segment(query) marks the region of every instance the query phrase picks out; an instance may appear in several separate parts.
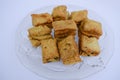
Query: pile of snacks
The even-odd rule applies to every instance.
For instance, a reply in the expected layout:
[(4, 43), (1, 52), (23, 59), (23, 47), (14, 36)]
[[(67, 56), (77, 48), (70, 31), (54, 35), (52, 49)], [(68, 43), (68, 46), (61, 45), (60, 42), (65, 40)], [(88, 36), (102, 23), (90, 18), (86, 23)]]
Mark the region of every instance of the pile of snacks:
[[(63, 64), (67, 65), (70, 64), (74, 64), (82, 61), (80, 57), (81, 56), (97, 56), (100, 52), (100, 48), (98, 42), (99, 37), (102, 35), (102, 30), (101, 23), (98, 22), (93, 20), (88, 19), (87, 14), (88, 16), (88, 11), (86, 10), (75, 11), (71, 12), (71, 14), (67, 11), (67, 7), (65, 5), (61, 5), (54, 8), (53, 9), (52, 14), (46, 13), (36, 14), (32, 14), (32, 23), (33, 27), (29, 29), (28, 30), (29, 35), (28, 36), (32, 46), (36, 47), (41, 46), (42, 50), (42, 59), (43, 63), (45, 63), (57, 61), (62, 60)], [(77, 31), (78, 33), (79, 44), (76, 43), (75, 38)], [(52, 28), (54, 31), (54, 37), (52, 34), (51, 36)]]

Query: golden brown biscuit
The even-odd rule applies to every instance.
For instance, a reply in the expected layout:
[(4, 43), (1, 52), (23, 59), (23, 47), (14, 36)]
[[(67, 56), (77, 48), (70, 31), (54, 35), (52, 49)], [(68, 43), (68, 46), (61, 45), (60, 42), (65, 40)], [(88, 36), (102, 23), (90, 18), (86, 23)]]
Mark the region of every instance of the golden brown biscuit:
[(52, 38), (51, 34), (49, 33), (51, 33), (51, 29), (44, 25), (41, 25), (37, 27), (33, 27), (29, 29), (28, 28), (29, 35), (28, 36), (31, 43), (34, 47), (36, 47), (40, 45), (41, 44), (41, 40), (43, 40), (47, 39)]
[(34, 14), (30, 15), (32, 16), (32, 22), (33, 26), (37, 26), (45, 24), (52, 23), (53, 20), (51, 15), (48, 13), (43, 13), (39, 14)]
[(46, 39), (48, 40), (43, 40), (41, 41), (42, 51), (42, 57), (43, 63), (54, 62), (55, 61), (59, 61), (59, 55), (57, 47), (56, 40), (54, 39)]
[(65, 38), (59, 42), (58, 43), (58, 47), (62, 61), (63, 61), (63, 64), (68, 65), (68, 64), (72, 64), (76, 63), (81, 62), (81, 60), (79, 56), (78, 46), (77, 45), (74, 39), (74, 36), (69, 36)]
[(87, 35), (88, 36), (92, 36), (98, 38), (102, 35), (102, 27), (101, 23), (98, 22), (93, 20), (87, 19), (83, 21), (82, 21), (81, 25), (79, 27), (81, 33)]
[(87, 10), (79, 10), (81, 11), (77, 11), (71, 12), (71, 16), (70, 16), (72, 20), (73, 20), (77, 23), (78, 23), (87, 18), (88, 12)]
[(72, 20), (63, 20), (59, 21), (56, 21), (52, 23), (52, 27), (53, 26), (55, 33), (56, 31), (65, 30), (77, 30), (77, 26), (75, 22)]
[(64, 5), (61, 5), (56, 7), (55, 7), (52, 12), (53, 20), (56, 21), (60, 20), (64, 20), (68, 19), (69, 12), (68, 14), (67, 9), (68, 8)]
[(89, 37), (82, 34), (81, 34), (80, 38), (79, 42), (80, 40), (79, 44), (80, 48), (80, 55), (83, 56), (97, 56), (100, 52), (100, 47), (98, 43), (98, 40), (94, 37)]
[(51, 29), (44, 25), (45, 26), (41, 25), (37, 27), (33, 27), (29, 29), (28, 30), (30, 36), (39, 36), (49, 34), (51, 33)]

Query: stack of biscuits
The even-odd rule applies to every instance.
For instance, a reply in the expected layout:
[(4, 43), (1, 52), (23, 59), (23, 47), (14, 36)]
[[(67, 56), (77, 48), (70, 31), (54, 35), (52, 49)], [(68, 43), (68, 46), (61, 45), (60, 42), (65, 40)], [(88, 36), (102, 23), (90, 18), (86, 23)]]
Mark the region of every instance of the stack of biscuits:
[(38, 47), (41, 43), (41, 40), (49, 39), (52, 38), (51, 31), (50, 27), (51, 29), (52, 20), (53, 22), (52, 16), (48, 13), (42, 13), (40, 14), (34, 14), (30, 15), (32, 16), (32, 25), (33, 27), (28, 30), (29, 34), (29, 36), (28, 34), (29, 39), (34, 47)]
[[(28, 34), (29, 39), (31, 42), (32, 46), (36, 47), (41, 46), (42, 50), (42, 59), (43, 63), (46, 63), (62, 60), (63, 64), (67, 65), (70, 64), (74, 64), (82, 61), (80, 57), (81, 56), (95, 56), (99, 54), (100, 52), (100, 48), (98, 42), (99, 37), (102, 35), (102, 30), (101, 25), (99, 22), (92, 20), (88, 19), (87, 14), (88, 16), (88, 11), (86, 10), (75, 11), (71, 12), (71, 14), (67, 11), (67, 7), (65, 5), (61, 5), (54, 8), (51, 15), (48, 13), (34, 14), (30, 15), (32, 16), (32, 23), (33, 27), (29, 29), (28, 30), (29, 36)], [(79, 44), (77, 45), (75, 38), (77, 32), (78, 32), (79, 42)], [(52, 31), (53, 28), (54, 35), (51, 35)], [(77, 46), (79, 45), (79, 47)]]
[[(29, 29), (28, 30), (29, 35), (28, 36), (30, 41), (32, 45), (32, 46), (37, 47), (41, 45), (42, 49), (42, 59), (43, 63), (46, 63), (55, 61), (59, 61), (59, 56), (57, 47), (57, 43), (55, 39), (54, 40), (51, 34), (52, 30), (52, 24), (53, 20), (52, 16), (48, 13), (42, 13), (40, 14), (34, 14), (30, 15), (32, 16), (32, 23), (33, 27)], [(51, 47), (52, 45), (52, 49)]]
[(41, 44), (41, 40), (45, 40), (46, 39), (52, 38), (51, 31), (52, 30), (45, 25), (38, 25), (40, 26), (29, 28), (31, 29), (28, 29), (29, 34), (29, 38), (33, 46), (36, 47), (40, 45)]
[(101, 23), (98, 22), (93, 20), (87, 19), (86, 19), (82, 21), (80, 26), (79, 27), (79, 40), (80, 54), (82, 56), (97, 56), (100, 52), (100, 47), (98, 43), (98, 40), (99, 38), (102, 34), (102, 30)]
[(62, 60), (63, 64), (74, 64), (82, 61), (80, 57), (79, 56), (79, 50), (77, 44), (75, 40), (76, 30), (77, 32), (77, 26), (74, 20), (70, 19), (72, 20), (69, 19), (69, 14), (67, 10), (67, 7), (62, 5), (63, 6), (59, 6), (54, 8), (52, 13), (54, 22), (52, 24), (54, 31), (54, 37), (56, 38), (58, 46), (59, 53)]
[(57, 39), (58, 43), (58, 47), (59, 53), (63, 62), (63, 64), (72, 64), (76, 63), (81, 62), (81, 60), (79, 56), (79, 52), (77, 44), (75, 40), (75, 38), (77, 27), (74, 21), (72, 20), (62, 20), (60, 21), (56, 21), (52, 23), (54, 31), (54, 37)]
[(102, 35), (102, 30), (101, 23), (98, 22), (93, 20), (88, 19), (87, 14), (88, 16), (88, 11), (86, 10), (82, 10), (78, 11), (75, 11), (71, 12), (71, 14), (70, 19), (74, 20), (76, 22), (78, 29), (79, 44), (79, 52), (81, 56), (97, 56), (100, 52), (100, 48), (98, 42), (99, 37)]
[(76, 34), (77, 27), (74, 21), (72, 20), (63, 20), (59, 21), (54, 21), (52, 24), (54, 31), (54, 37), (58, 40), (60, 40), (70, 35), (71, 35), (75, 36)]
[(69, 20), (69, 12), (67, 11), (67, 7), (64, 5), (59, 5), (61, 6), (56, 6), (58, 7), (53, 8), (52, 15), (53, 19), (52, 26), (54, 30), (54, 36), (57, 40), (57, 41), (61, 40), (70, 35), (71, 35), (75, 36), (76, 34), (77, 27), (75, 22), (73, 20)]

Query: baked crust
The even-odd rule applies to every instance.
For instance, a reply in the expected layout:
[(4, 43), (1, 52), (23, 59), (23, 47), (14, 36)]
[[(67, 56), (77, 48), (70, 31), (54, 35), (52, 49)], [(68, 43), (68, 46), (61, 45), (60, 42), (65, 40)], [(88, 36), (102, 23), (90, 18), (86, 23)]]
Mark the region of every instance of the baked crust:
[(78, 47), (74, 39), (74, 36), (69, 36), (65, 38), (59, 42), (58, 43), (58, 47), (61, 57), (61, 58), (63, 62), (63, 64), (67, 65), (70, 64), (74, 64), (80, 62), (81, 62), (81, 60), (79, 56)]
[(52, 12), (53, 20), (56, 21), (60, 20), (64, 20), (68, 19), (69, 12), (68, 14), (67, 7), (65, 5), (61, 5), (56, 7), (55, 7)]
[(81, 35), (79, 41), (80, 51), (80, 55), (83, 56), (97, 56), (100, 52), (100, 46), (99, 46), (97, 38), (93, 37), (89, 37), (82, 34)]
[(29, 29), (28, 30), (30, 36), (39, 36), (49, 34), (51, 33), (51, 29), (44, 25), (45, 26), (41, 25), (37, 27), (33, 27)]
[(72, 20), (62, 20), (60, 21), (56, 21), (52, 23), (52, 25), (54, 29), (55, 32), (58, 31), (64, 30), (62, 31), (67, 30), (77, 30), (77, 26), (75, 22)]
[(78, 23), (87, 18), (88, 12), (87, 10), (81, 10), (79, 11), (75, 11), (71, 12), (71, 14), (70, 18), (76, 22), (77, 23)]
[(41, 42), (42, 50), (42, 54), (43, 58), (42, 56), (43, 63), (54, 62), (55, 61), (59, 61), (59, 55), (57, 47), (56, 40), (54, 39), (48, 39), (46, 40), (42, 40)]
[(41, 45), (41, 40), (49, 39), (52, 38), (51, 31), (51, 29), (44, 25), (41, 25), (37, 27), (33, 27), (29, 29), (28, 30), (29, 34), (28, 35), (30, 41), (32, 45), (32, 46), (37, 47), (40, 45)]
[(93, 20), (87, 19), (83, 21), (82, 21), (81, 25), (79, 27), (81, 33), (87, 35), (88, 36), (92, 36), (98, 38), (102, 35), (102, 27), (101, 23), (98, 22)]
[(53, 20), (51, 15), (48, 13), (43, 13), (39, 14), (34, 14), (30, 15), (32, 16), (32, 22), (33, 26), (37, 26), (45, 24), (52, 23)]

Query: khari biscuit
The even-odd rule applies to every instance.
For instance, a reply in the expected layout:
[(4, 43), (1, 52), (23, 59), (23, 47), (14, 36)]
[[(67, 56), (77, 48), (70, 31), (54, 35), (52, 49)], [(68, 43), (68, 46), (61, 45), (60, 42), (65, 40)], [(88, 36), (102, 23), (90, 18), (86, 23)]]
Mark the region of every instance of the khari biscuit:
[(81, 25), (79, 27), (80, 32), (83, 34), (87, 35), (88, 36), (92, 36), (98, 38), (102, 35), (102, 27), (101, 23), (98, 22), (93, 20), (87, 19), (83, 21), (82, 21)]
[(49, 34), (51, 33), (51, 29), (44, 25), (45, 26), (41, 25), (37, 27), (33, 27), (29, 29), (28, 30), (30, 36), (39, 36)]
[(61, 58), (63, 62), (63, 64), (68, 65), (68, 64), (72, 64), (76, 63), (81, 62), (81, 60), (79, 56), (78, 46), (77, 45), (75, 41), (73, 36), (69, 36), (65, 38), (59, 42), (58, 43), (58, 47)]
[(85, 35), (81, 34), (80, 38), (79, 42), (80, 40), (79, 44), (80, 50), (80, 55), (83, 56), (97, 56), (100, 52), (100, 46), (99, 46), (97, 38), (93, 37), (89, 37)]
[(73, 30), (73, 31), (77, 30), (77, 26), (75, 22), (72, 20), (62, 20), (60, 21), (54, 21), (52, 24), (53, 28), (56, 33), (56, 31), (65, 30)]
[(87, 10), (81, 10), (79, 11), (75, 11), (71, 12), (71, 14), (70, 18), (76, 22), (77, 23), (78, 23), (87, 18), (88, 12)]
[(46, 39), (48, 40), (43, 40), (41, 41), (42, 51), (42, 57), (43, 63), (54, 62), (55, 61), (59, 61), (59, 55), (57, 47), (57, 43), (55, 39)]
[(34, 14), (30, 15), (32, 16), (32, 22), (33, 26), (37, 26), (45, 24), (52, 23), (53, 20), (51, 15), (48, 13), (43, 13), (39, 14)]
[(52, 16), (54, 21), (63, 20), (69, 19), (68, 18), (69, 12), (68, 14), (67, 7), (65, 5), (61, 5), (56, 7), (55, 7), (52, 12)]

